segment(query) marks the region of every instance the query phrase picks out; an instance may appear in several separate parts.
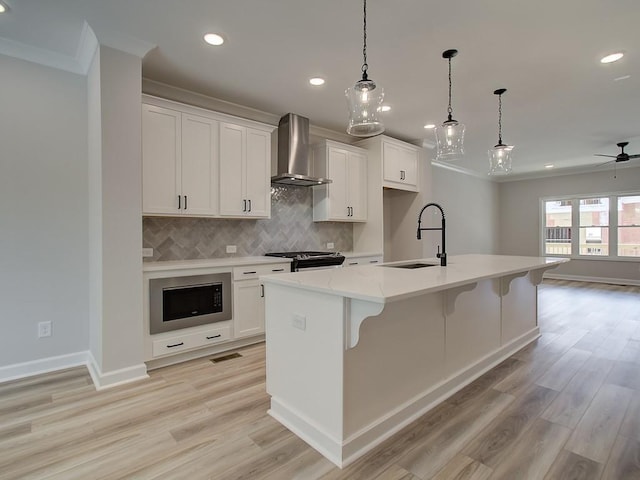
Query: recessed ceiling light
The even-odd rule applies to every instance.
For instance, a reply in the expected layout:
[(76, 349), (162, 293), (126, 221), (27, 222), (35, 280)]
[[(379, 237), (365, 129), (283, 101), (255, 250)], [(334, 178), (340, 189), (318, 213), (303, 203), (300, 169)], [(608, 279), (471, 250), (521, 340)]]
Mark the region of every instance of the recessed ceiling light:
[(387, 112), (391, 110), (391, 107), (388, 105), (383, 105), (380, 107), (380, 111), (383, 112)]
[(224, 43), (224, 39), (221, 35), (213, 33), (207, 33), (204, 37), (205, 42), (206, 42), (211, 45), (216, 46), (222, 45)]
[(308, 80), (311, 85), (318, 86), (322, 85), (325, 83), (325, 79), (324, 79), (320, 77), (314, 77)]
[(434, 124), (428, 124), (424, 125), (424, 128), (427, 129), (432, 129), (436, 128), (436, 125)]
[(606, 56), (601, 59), (600, 62), (605, 64), (607, 63), (611, 63), (620, 60), (624, 55), (623, 53), (619, 52), (618, 52)]
[(545, 167), (543, 168), (549, 169), (554, 168), (554, 165), (552, 164), (547, 164), (543, 166)]
[(0, 2), (0, 14), (4, 13), (8, 11), (8, 8), (4, 3)]
[(624, 75), (616, 78), (614, 78), (614, 81), (620, 81), (625, 80), (631, 78), (631, 75)]

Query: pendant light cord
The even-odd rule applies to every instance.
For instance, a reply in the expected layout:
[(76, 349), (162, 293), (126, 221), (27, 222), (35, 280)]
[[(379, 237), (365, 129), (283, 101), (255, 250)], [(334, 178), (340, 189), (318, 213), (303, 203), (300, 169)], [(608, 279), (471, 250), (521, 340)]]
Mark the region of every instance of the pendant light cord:
[(448, 121), (452, 121), (452, 105), (451, 107), (452, 100), (451, 102), (452, 96), (452, 86), (451, 65), (451, 57), (449, 57), (448, 62), (448, 80), (449, 84), (448, 103)]
[(499, 97), (499, 110), (498, 108), (499, 114), (498, 124), (499, 130), (499, 135), (498, 144), (502, 146), (502, 135), (501, 137), (502, 129), (502, 124), (501, 120), (502, 114), (502, 109), (501, 94), (497, 97)]
[(366, 11), (366, 7), (368, 1), (364, 0), (363, 5), (364, 3), (363, 12), (363, 58), (362, 73), (363, 75), (362, 80), (368, 80), (367, 73), (368, 68), (367, 59), (367, 30)]

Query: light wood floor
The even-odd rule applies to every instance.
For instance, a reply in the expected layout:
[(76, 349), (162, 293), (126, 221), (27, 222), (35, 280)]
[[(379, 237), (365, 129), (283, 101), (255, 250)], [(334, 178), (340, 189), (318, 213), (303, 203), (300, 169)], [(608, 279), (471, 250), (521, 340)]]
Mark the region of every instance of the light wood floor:
[(640, 479), (640, 288), (548, 281), (540, 287), (540, 339), (514, 355), (351, 466), (341, 471), (267, 415), (269, 399), (265, 392), (264, 345), (241, 349), (242, 357), (216, 363), (203, 359), (152, 371), (148, 380), (96, 393), (84, 367), (0, 384), (0, 479), (264, 479), (404, 479), (502, 479), (517, 480), (526, 479)]

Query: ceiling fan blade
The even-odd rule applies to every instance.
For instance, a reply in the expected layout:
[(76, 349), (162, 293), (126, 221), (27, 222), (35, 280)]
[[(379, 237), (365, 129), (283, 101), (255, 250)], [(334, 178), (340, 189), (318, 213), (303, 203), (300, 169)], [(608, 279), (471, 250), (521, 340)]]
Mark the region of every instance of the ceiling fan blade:
[(632, 155), (629, 155), (628, 157), (629, 159), (640, 158), (640, 154), (636, 154)]
[(598, 154), (594, 154), (594, 156), (608, 157), (611, 158), (617, 158), (617, 156), (611, 155)]

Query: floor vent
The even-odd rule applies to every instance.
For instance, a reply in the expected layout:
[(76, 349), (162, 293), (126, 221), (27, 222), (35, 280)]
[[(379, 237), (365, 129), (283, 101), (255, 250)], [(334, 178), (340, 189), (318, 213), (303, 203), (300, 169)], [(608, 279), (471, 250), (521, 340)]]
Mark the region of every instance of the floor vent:
[(230, 354), (210, 359), (212, 363), (216, 363), (237, 358), (242, 357), (242, 355), (238, 353), (232, 353)]

